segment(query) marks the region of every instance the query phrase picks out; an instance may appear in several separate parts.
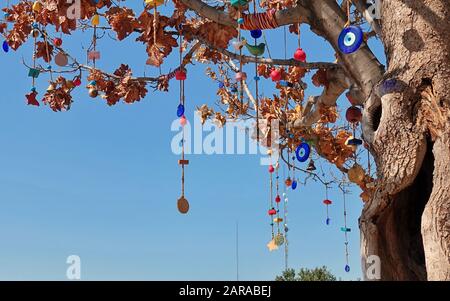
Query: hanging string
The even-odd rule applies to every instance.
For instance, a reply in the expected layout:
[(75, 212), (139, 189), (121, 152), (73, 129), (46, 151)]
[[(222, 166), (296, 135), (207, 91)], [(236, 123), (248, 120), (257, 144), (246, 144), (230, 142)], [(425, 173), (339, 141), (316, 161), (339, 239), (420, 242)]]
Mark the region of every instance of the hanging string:
[(352, 8), (350, 6), (351, 0), (347, 0), (347, 21), (344, 27), (348, 27), (351, 23), (351, 16), (350, 18), (351, 13), (350, 9)]
[[(243, 71), (242, 52), (242, 47), (240, 47), (239, 50), (239, 71), (241, 74), (240, 85), (239, 98), (240, 96), (241, 109), (243, 109), (243, 96), (244, 92), (243, 81), (244, 81), (242, 73)], [(241, 43), (242, 34), (241, 29), (241, 24), (242, 23), (238, 22), (238, 42)], [(240, 19), (242, 13), (240, 9), (238, 12), (238, 19)]]
[[(350, 230), (347, 226), (347, 217), (346, 198), (346, 193), (345, 189), (344, 182), (343, 183), (343, 188), (342, 186), (343, 194), (343, 205), (344, 213), (343, 211), (344, 219), (344, 227), (343, 229), (345, 237), (345, 258), (346, 262), (345, 271), (348, 272), (350, 271), (349, 262), (349, 258), (348, 243), (349, 245), (348, 238), (348, 233)], [(345, 181), (345, 178), (342, 180)]]
[[(259, 85), (258, 68), (257, 55), (255, 55), (255, 103), (256, 117), (257, 137), (257, 142), (259, 142), (260, 135), (259, 124)], [(253, 1), (253, 7), (254, 13), (255, 15), (257, 10), (256, 5), (256, 0)], [(253, 40), (255, 41), (255, 46), (257, 43), (257, 37)]]
[(300, 23), (297, 23), (297, 30), (298, 44), (298, 48), (301, 48), (301, 40), (300, 27)]
[(44, 36), (44, 41), (46, 48), (46, 53), (47, 57), (49, 60), (49, 66), (50, 80), (53, 81), (53, 72), (50, 65), (50, 56), (48, 44), (48, 38), (46, 33), (42, 36)]
[[(273, 174), (274, 173), (270, 172), (270, 199), (269, 206), (270, 206), (269, 210), (271, 210), (274, 208), (273, 203)], [(271, 236), (273, 240), (274, 238), (274, 225), (273, 216), (269, 214), (270, 219), (271, 231)]]
[[(97, 39), (97, 25), (94, 25), (93, 38), (93, 49), (94, 53), (96, 51)], [(93, 66), (95, 70), (96, 67), (96, 55), (94, 55), (93, 58)]]
[(279, 235), (281, 233), (280, 228), (280, 211), (279, 192), (279, 164), (277, 161), (276, 168), (276, 196), (277, 200), (276, 204), (277, 208), (277, 235)]

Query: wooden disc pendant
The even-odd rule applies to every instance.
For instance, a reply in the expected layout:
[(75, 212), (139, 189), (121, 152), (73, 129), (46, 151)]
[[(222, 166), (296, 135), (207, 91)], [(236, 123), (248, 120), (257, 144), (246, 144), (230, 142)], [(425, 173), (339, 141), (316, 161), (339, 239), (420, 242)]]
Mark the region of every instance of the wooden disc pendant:
[(55, 56), (54, 60), (56, 64), (57, 65), (63, 67), (67, 65), (68, 63), (68, 59), (66, 55), (64, 53), (60, 52)]
[(183, 196), (182, 196), (178, 199), (177, 204), (177, 206), (180, 213), (184, 214), (188, 213), (189, 209), (189, 203), (185, 197)]

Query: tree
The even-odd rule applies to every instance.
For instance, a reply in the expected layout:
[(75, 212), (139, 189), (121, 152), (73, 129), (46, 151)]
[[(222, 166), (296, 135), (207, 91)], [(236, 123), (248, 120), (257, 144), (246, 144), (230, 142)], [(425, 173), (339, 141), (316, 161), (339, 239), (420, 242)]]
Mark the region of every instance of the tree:
[[(70, 109), (73, 101), (70, 93), (79, 86), (82, 73), (87, 72), (89, 94), (93, 97), (99, 95), (111, 106), (122, 100), (128, 103), (139, 101), (148, 93), (147, 86), (166, 92), (176, 72), (184, 74), (194, 60), (214, 66), (207, 69), (207, 75), (221, 84), (218, 94), (225, 113), (203, 106), (198, 109), (203, 120), (212, 119), (221, 124), (230, 119), (243, 117), (266, 121), (279, 120), (282, 153), (294, 149), (302, 141), (309, 141), (317, 154), (337, 167), (363, 190), (361, 196), (365, 204), (360, 220), (362, 261), (364, 270), (369, 255), (377, 255), (381, 260), (381, 278), (387, 280), (450, 280), (450, 113), (450, 91), (447, 86), (450, 79), (450, 0), (402, 0), (378, 1), (368, 6), (366, 0), (339, 1), (333, 0), (260, 0), (259, 15), (250, 14), (252, 5), (242, 0), (237, 7), (221, 1), (209, 4), (200, 0), (174, 0), (169, 4), (173, 9), (170, 15), (164, 16), (152, 5), (163, 1), (148, 1), (143, 12), (136, 12), (123, 6), (128, 2), (107, 0), (91, 1), (39, 0), (38, 4), (23, 0), (5, 10), (5, 21), (0, 23), (0, 31), (6, 38), (3, 49), (17, 49), (29, 40), (35, 42), (35, 58), (49, 63), (58, 57), (62, 70), (54, 70), (38, 65), (29, 66), (33, 80), (40, 73), (59, 74), (51, 83), (41, 102), (58, 111)], [(95, 68), (95, 37), (90, 49), (92, 65), (82, 64), (51, 36), (56, 30), (68, 35), (75, 30), (92, 30), (115, 31), (118, 41), (134, 38), (145, 45), (148, 56), (147, 64), (160, 68), (169, 54), (182, 43), (183, 57), (178, 66), (171, 66), (172, 72), (156, 77), (135, 77), (125, 63), (112, 73)], [(240, 47), (236, 38), (247, 30), (272, 29), (286, 25), (291, 33), (297, 34), (302, 24), (309, 25), (312, 32), (323, 38), (336, 52), (337, 62), (304, 62), (304, 60), (265, 58), (261, 55), (246, 55), (227, 50), (230, 44)], [(344, 92), (353, 105), (363, 109), (362, 126), (363, 139), (376, 164), (376, 176), (354, 165), (355, 147), (346, 143), (352, 135), (351, 130), (337, 126), (338, 116), (337, 100)], [(366, 39), (379, 37), (385, 49), (387, 67), (381, 64), (365, 42), (353, 54), (344, 54), (339, 47), (338, 38), (343, 28), (350, 24), (363, 24), (367, 20), (373, 29), (364, 35)], [(240, 65), (257, 62), (259, 76), (269, 78), (273, 66), (285, 84), (278, 83), (279, 96), (265, 97), (251, 93)], [(304, 99), (303, 76), (316, 69), (312, 84), (323, 87), (323, 94)], [(271, 142), (261, 138), (271, 134), (270, 126), (258, 128), (256, 139), (262, 144), (275, 149)], [(36, 89), (27, 94), (28, 104), (39, 105)], [(379, 4), (379, 19), (373, 17), (371, 10)], [(99, 16), (107, 20), (108, 26), (98, 26)], [(74, 11), (79, 13), (76, 20), (67, 16)], [(320, 176), (310, 171), (303, 171), (320, 180)], [(71, 72), (76, 74), (74, 78), (66, 78)], [(79, 11), (72, 6), (81, 5)], [(231, 73), (240, 75), (233, 79)]]
[(295, 269), (288, 269), (284, 271), (281, 276), (276, 277), (275, 281), (336, 281), (336, 277), (327, 269), (325, 266), (313, 269), (301, 268), (296, 276)]

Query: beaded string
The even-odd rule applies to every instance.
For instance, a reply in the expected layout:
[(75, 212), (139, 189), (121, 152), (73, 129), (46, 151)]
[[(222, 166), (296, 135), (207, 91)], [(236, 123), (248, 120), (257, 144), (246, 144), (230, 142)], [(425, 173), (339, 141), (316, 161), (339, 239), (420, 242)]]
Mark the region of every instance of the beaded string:
[(349, 257), (348, 244), (349, 244), (348, 237), (348, 233), (350, 230), (347, 226), (347, 217), (346, 198), (346, 193), (344, 184), (342, 188), (343, 194), (343, 206), (344, 212), (343, 210), (344, 222), (344, 226), (343, 230), (345, 237), (345, 243), (344, 241), (345, 247), (345, 258), (346, 262), (345, 271), (348, 272), (350, 271), (349, 261)]
[[(255, 55), (255, 103), (256, 117), (257, 137), (257, 142), (259, 142), (260, 133), (259, 126), (259, 87), (258, 82), (259, 84), (258, 68), (257, 55)], [(256, 5), (256, 0), (253, 1), (253, 7), (254, 13), (255, 15), (257, 10)], [(257, 37), (253, 40), (255, 41), (255, 46), (257, 43)]]
[[(273, 203), (273, 172), (270, 172), (270, 199), (269, 206), (270, 206), (269, 210), (271, 210), (274, 208)], [(273, 240), (274, 238), (274, 226), (273, 215), (271, 215), (269, 214), (270, 219), (271, 231), (271, 236)]]
[[(239, 73), (241, 74), (240, 83), (240, 87), (239, 96), (241, 104), (241, 109), (243, 109), (243, 96), (244, 92), (243, 81), (243, 79), (244, 81), (242, 72), (243, 67), (242, 56), (242, 47), (239, 47)], [(241, 43), (242, 34), (241, 29), (242, 26), (240, 22), (238, 22), (238, 42)], [(242, 13), (240, 9), (238, 11), (238, 20), (242, 19), (241, 18), (241, 15)]]

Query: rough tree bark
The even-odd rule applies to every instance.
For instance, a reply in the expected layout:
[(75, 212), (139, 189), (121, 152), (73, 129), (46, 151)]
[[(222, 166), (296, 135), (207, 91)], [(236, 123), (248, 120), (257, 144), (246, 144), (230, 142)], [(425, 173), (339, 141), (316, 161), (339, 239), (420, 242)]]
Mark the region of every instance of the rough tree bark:
[(390, 91), (382, 91), (380, 98), (374, 96), (366, 103), (364, 131), (366, 140), (370, 145), (377, 164), (378, 183), (375, 195), (365, 206), (360, 221), (362, 239), (361, 246), (364, 267), (366, 256), (373, 254), (380, 256), (382, 280), (450, 280), (450, 178), (448, 172), (450, 167), (449, 120), (450, 112), (448, 106), (450, 102), (448, 84), (450, 77), (450, 1), (444, 0), (412, 1), (408, 0), (383, 1), (381, 22), (382, 38), (387, 58), (388, 68), (383, 79), (395, 79), (391, 83)]
[[(277, 12), (277, 20), (280, 25), (296, 22), (309, 24), (314, 32), (323, 37), (335, 48), (345, 75), (336, 76), (335, 88), (315, 98), (317, 103), (322, 102), (331, 106), (350, 84), (360, 92), (364, 109), (363, 134), (377, 165), (377, 188), (372, 198), (365, 205), (360, 218), (362, 264), (365, 277), (366, 257), (377, 254), (381, 260), (381, 280), (450, 280), (450, 90), (447, 85), (450, 81), (450, 0), (396, 0), (382, 1), (381, 18), (376, 28), (384, 45), (388, 64), (386, 72), (365, 43), (355, 54), (341, 55), (337, 47), (337, 38), (346, 20), (345, 15), (336, 0), (299, 0), (296, 8)], [(186, 5), (202, 16), (228, 26), (236, 26), (235, 21), (230, 19), (222, 12), (206, 6), (199, 0), (180, 0)], [(359, 10), (365, 7), (365, 0), (354, 0)], [(307, 124), (317, 121), (313, 110)], [(295, 126), (305, 126), (305, 120), (297, 120)]]

